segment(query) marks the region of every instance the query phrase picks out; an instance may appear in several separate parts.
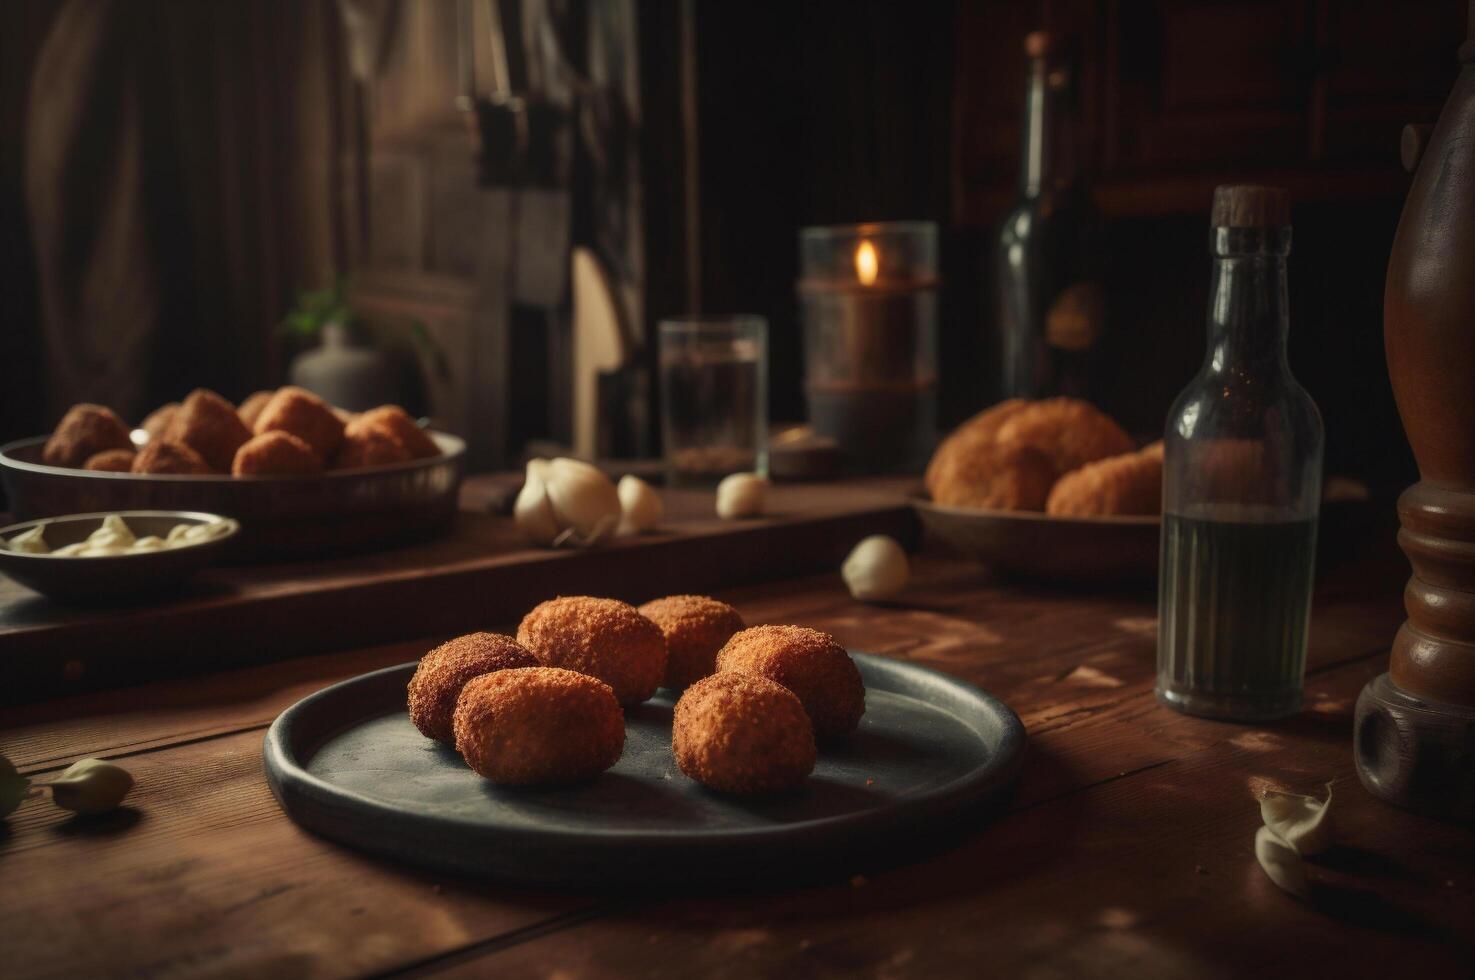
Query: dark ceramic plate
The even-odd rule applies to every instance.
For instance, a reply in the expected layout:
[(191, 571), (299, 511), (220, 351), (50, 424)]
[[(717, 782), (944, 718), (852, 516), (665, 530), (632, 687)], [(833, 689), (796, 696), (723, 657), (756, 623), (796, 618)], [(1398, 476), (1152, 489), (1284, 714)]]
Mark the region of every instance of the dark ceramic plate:
[[(204, 543), (139, 554), (99, 557), (65, 557), (19, 553), (0, 548), (0, 571), (38, 592), (60, 600), (82, 602), (159, 594), (177, 586), (196, 571), (220, 561), (229, 551), (240, 529), (234, 528), (219, 537)], [(124, 511), (66, 516), (25, 522), (0, 528), (0, 538), (10, 539), (40, 524), (47, 544), (53, 550), (85, 540), (112, 513), (123, 518), (136, 537), (154, 536), (165, 537), (175, 525), (208, 523), (223, 519), (215, 514), (185, 511)]]
[(1110, 583), (1152, 581), (1157, 571), (1161, 519), (1157, 515), (1086, 518), (1056, 516), (1043, 513), (967, 508), (937, 504), (920, 496), (911, 500), (928, 537), (967, 557), (971, 557), (1004, 574), (1042, 580), (1078, 583)]
[(424, 738), (408, 721), (405, 690), (416, 664), (384, 669), (334, 685), (295, 704), (275, 720), (263, 747), (268, 783), (287, 814), (308, 829), (342, 843), (437, 871), (490, 876), (541, 886), (570, 887), (661, 881), (690, 883), (786, 877), (848, 857), (875, 856), (877, 847), (914, 844), (969, 811), (1007, 784), (1020, 767), (1026, 734), (1017, 716), (997, 699), (975, 688), (914, 664), (855, 653), (867, 690), (867, 709), (858, 733), (839, 747), (826, 747), (807, 786), (779, 798), (741, 799), (710, 792), (678, 772), (670, 748), (671, 691), (628, 712), (625, 752), (617, 766), (585, 785), (545, 788), (498, 788), (472, 773), (453, 750)]
[(236, 518), (243, 528), (236, 557), (265, 558), (309, 556), (370, 548), (428, 538), (449, 528), (455, 518), (465, 443), (452, 435), (430, 432), (443, 453), (436, 457), (365, 469), (332, 471), (312, 477), (280, 476), (241, 477), (112, 473), (49, 466), (40, 461), (45, 437), (22, 440), (0, 447), (0, 472), (13, 514), (20, 521), (71, 513), (154, 509), (202, 511)]

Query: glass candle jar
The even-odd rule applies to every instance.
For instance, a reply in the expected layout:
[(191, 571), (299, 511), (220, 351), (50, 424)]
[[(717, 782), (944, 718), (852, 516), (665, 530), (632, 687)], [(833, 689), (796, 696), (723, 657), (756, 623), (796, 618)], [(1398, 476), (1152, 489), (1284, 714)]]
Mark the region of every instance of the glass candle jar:
[(806, 396), (810, 424), (817, 435), (835, 438), (851, 470), (863, 472), (916, 471), (925, 464), (935, 441), (937, 388), (938, 240), (936, 224), (929, 222), (890, 222), (804, 228), (800, 233), (801, 278), (798, 285), (804, 327)]

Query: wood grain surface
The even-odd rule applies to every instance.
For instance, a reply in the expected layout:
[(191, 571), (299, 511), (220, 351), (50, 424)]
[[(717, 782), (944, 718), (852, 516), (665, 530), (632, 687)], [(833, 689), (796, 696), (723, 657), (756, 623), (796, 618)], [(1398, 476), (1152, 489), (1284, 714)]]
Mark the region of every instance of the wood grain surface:
[[(1468, 828), (1418, 817), (1372, 799), (1352, 776), (1351, 717), (1356, 691), (1382, 668), (1399, 620), (1400, 563), (1380, 557), (1340, 566), (1322, 580), (1315, 599), (1306, 710), (1291, 720), (1257, 728), (1193, 719), (1156, 706), (1153, 696), (1155, 605), (1151, 592), (1096, 593), (1010, 586), (965, 563), (922, 557), (911, 588), (893, 604), (854, 603), (833, 572), (718, 592), (753, 622), (794, 622), (830, 630), (849, 646), (919, 662), (976, 683), (1005, 699), (1024, 719), (1032, 741), (1021, 782), (999, 812), (942, 840), (910, 841), (860, 862), (841, 880), (769, 883), (739, 894), (651, 892), (639, 884), (600, 894), (530, 893), (489, 883), (425, 875), (339, 848), (302, 832), (280, 813), (261, 776), (261, 734), (277, 711), (328, 682), (418, 655), (441, 636), (0, 710), (0, 748), (26, 772), (45, 775), (84, 755), (121, 759), (139, 779), (124, 811), (85, 821), (33, 800), (0, 827), (0, 940), (9, 976), (841, 976), (1078, 976), (1383, 975), (1392, 957), (1409, 974), (1463, 975), (1475, 956), (1475, 839)], [(1257, 788), (1271, 783), (1310, 793), (1335, 779), (1341, 844), (1310, 870), (1316, 888), (1309, 903), (1277, 891), (1253, 860)]]
[(487, 476), (466, 481), (457, 528), (446, 537), (421, 545), (310, 562), (238, 565), (204, 571), (184, 593), (165, 599), (108, 608), (70, 607), (45, 599), (0, 575), (0, 647), (10, 683), (0, 686), (0, 706), (76, 692), (440, 633), (466, 632), (517, 615), (540, 600), (556, 594), (600, 594), (628, 598), (682, 591), (700, 591), (836, 567), (855, 542), (869, 533), (887, 533), (909, 542), (916, 538), (916, 521), (904, 498), (915, 479), (886, 478), (772, 487), (764, 517), (735, 521), (716, 518), (711, 491), (662, 490), (667, 516), (657, 533), (615, 540), (590, 549), (530, 549), (510, 518), (494, 510), (505, 500), (506, 482)]

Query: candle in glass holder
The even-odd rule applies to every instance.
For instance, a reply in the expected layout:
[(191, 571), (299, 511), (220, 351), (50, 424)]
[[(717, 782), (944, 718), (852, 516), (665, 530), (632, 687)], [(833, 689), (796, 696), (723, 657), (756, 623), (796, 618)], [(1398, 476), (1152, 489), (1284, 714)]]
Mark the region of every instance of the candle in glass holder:
[(806, 396), (810, 423), (817, 435), (835, 438), (850, 470), (864, 472), (916, 471), (924, 465), (933, 447), (936, 425), (937, 369), (937, 227), (931, 222), (890, 222), (804, 228), (800, 233), (801, 277), (798, 286), (804, 324)]

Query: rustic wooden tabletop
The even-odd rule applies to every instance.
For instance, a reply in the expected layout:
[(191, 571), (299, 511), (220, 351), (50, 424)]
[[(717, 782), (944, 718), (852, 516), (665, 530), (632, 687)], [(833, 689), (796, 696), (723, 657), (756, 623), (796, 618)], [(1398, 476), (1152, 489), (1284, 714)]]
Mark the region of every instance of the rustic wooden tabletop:
[[(1391, 808), (1372, 798), (1356, 781), (1349, 738), (1354, 700), (1363, 684), (1385, 668), (1388, 643), (1400, 620), (1404, 566), (1391, 557), (1344, 563), (1323, 578), (1316, 597), (1304, 713), (1284, 723), (1255, 727), (1194, 720), (1159, 707), (1154, 701), (1154, 597), (1149, 593), (1100, 594), (1001, 584), (967, 563), (926, 556), (902, 601), (878, 606), (854, 603), (831, 573), (719, 593), (753, 622), (794, 622), (832, 631), (847, 645), (928, 665), (983, 686), (1012, 704), (1029, 729), (1030, 751), (1018, 787), (1002, 805), (948, 839), (864, 857), (833, 880), (768, 883), (740, 894), (652, 893), (639, 886), (604, 894), (540, 893), (419, 873), (313, 838), (283, 816), (262, 778), (262, 732), (283, 707), (332, 681), (420, 656), (436, 638), (371, 647), (9, 709), (0, 714), (0, 749), (28, 774), (48, 774), (86, 755), (122, 760), (138, 779), (126, 808), (106, 818), (80, 821), (49, 805), (27, 804), (0, 827), (0, 973), (9, 976), (659, 976), (838, 975), (1157, 976), (1385, 974), (1392, 961), (1407, 975), (1467, 974), (1475, 960), (1475, 834)], [(1311, 868), (1315, 889), (1308, 903), (1278, 891), (1255, 864), (1256, 790), (1267, 783), (1312, 793), (1334, 779), (1342, 843)]]

